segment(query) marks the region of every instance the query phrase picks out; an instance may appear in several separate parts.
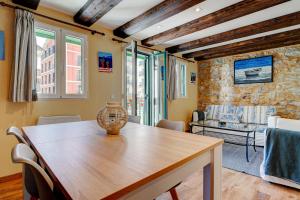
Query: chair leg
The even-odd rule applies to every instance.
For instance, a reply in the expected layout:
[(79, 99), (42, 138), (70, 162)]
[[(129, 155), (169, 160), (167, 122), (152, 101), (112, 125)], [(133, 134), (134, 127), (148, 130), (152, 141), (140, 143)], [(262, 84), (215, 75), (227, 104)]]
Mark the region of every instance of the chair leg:
[(171, 195), (173, 200), (179, 200), (177, 193), (175, 188), (170, 189), (169, 191)]

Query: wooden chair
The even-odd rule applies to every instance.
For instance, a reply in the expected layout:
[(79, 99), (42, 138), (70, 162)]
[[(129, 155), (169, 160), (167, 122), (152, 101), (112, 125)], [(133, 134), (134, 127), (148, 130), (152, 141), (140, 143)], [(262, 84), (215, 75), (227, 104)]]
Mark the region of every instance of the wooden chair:
[(37, 125), (41, 125), (54, 124), (60, 123), (75, 122), (81, 121), (81, 119), (80, 115), (74, 115), (72, 116), (40, 116), (38, 120)]
[[(29, 198), (28, 196), (30, 195), (30, 199), (32, 200), (37, 199), (39, 198), (38, 191), (33, 175), (31, 171), (28, 167), (24, 166), (23, 169), (23, 174), (24, 192), (24, 199), (28, 199)], [(8, 128), (6, 132), (7, 132), (7, 135), (13, 135), (18, 141), (18, 142), (29, 146), (25, 139), (24, 138), (21, 131), (16, 127), (13, 126), (13, 127)], [(34, 162), (35, 161), (37, 161), (37, 157), (33, 157)]]
[(161, 128), (165, 128), (167, 129), (179, 131), (184, 132), (185, 127), (185, 123), (182, 121), (178, 121), (164, 120), (160, 120), (156, 126)]
[(128, 122), (130, 122), (140, 124), (140, 121), (141, 117), (139, 116), (129, 115), (128, 118)]
[(28, 168), (32, 173), (37, 186), (39, 197), (40, 200), (55, 200), (55, 197), (53, 191), (53, 182), (44, 170), (36, 161), (36, 157), (35, 153), (31, 150), (29, 146), (26, 145), (21, 143), (22, 144), (18, 144), (13, 148), (12, 153), (12, 161), (15, 163), (19, 163), (23, 164), (23, 166)]
[[(160, 128), (164, 128), (168, 129), (173, 130), (184, 132), (185, 127), (185, 123), (182, 121), (176, 121), (164, 120), (160, 120), (156, 126)], [(169, 191), (171, 195), (173, 200), (178, 200), (178, 196), (176, 190), (176, 188), (180, 183), (170, 189)]]

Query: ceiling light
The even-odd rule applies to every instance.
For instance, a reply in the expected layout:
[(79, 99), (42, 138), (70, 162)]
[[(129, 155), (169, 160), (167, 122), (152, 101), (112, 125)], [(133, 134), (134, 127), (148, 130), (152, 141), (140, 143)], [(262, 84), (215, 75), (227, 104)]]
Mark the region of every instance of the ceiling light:
[(201, 11), (202, 9), (199, 7), (198, 7), (194, 10), (197, 12)]
[(160, 25), (158, 25), (157, 28), (160, 29), (163, 27)]

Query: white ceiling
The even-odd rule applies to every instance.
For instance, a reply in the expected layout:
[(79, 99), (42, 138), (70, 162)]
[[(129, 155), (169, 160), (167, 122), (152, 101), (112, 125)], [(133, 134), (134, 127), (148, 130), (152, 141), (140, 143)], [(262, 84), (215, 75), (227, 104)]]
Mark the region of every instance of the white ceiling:
[[(167, 46), (171, 46), (220, 33), (237, 28), (284, 15), (295, 12), (300, 11), (300, 0), (291, 0), (291, 1), (242, 17), (187, 35), (167, 42), (162, 45)], [(140, 40), (154, 35), (190, 21), (241, 1), (241, 0), (207, 0), (199, 4), (160, 22), (132, 36)], [(122, 0), (121, 2), (100, 19), (97, 23), (111, 29), (114, 29), (143, 13), (152, 7), (162, 2), (164, 0)], [(41, 5), (47, 6), (67, 13), (73, 15), (88, 1), (86, 0), (41, 0)], [(279, 30), (282, 31), (298, 28), (298, 25), (290, 28)], [(209, 48), (212, 46), (203, 47), (187, 52)], [(254, 38), (259, 37), (263, 34), (250, 36), (250, 38)], [(238, 39), (238, 41), (249, 39), (249, 37)], [(223, 45), (223, 43), (213, 45), (213, 47)], [(263, 35), (276, 33), (272, 32), (264, 33)], [(200, 12), (196, 12), (196, 8), (200, 8)]]
[(40, 0), (40, 5), (41, 5), (52, 8), (53, 9), (64, 12), (71, 15), (75, 15), (80, 9), (88, 0)]

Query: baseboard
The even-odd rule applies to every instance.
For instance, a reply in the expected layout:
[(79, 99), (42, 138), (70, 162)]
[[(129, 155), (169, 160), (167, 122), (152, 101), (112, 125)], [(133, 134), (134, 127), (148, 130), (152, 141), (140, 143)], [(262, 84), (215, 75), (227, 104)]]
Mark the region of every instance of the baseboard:
[(0, 183), (6, 182), (22, 178), (22, 173), (17, 173), (15, 174), (2, 177), (0, 177)]

